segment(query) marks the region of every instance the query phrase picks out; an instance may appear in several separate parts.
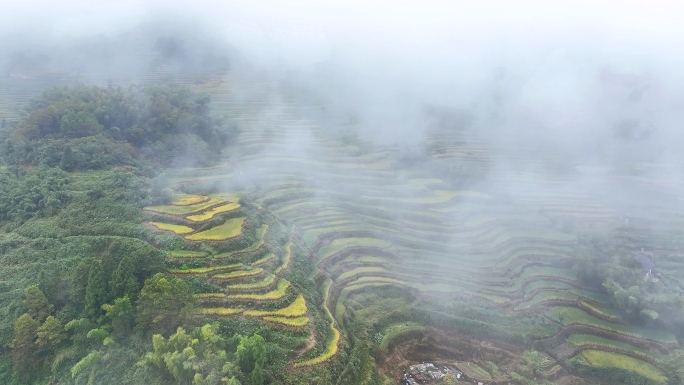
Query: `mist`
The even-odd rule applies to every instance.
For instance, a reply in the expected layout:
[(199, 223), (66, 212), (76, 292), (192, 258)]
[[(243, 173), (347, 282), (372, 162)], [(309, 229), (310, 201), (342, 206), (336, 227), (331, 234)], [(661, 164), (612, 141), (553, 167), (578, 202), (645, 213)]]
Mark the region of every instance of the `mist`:
[[(106, 1), (96, 5), (80, 1), (66, 1), (57, 6), (37, 1), (13, 2), (13, 15), (3, 15), (0, 44), (5, 74), (22, 73), (20, 68), (77, 75), (81, 81), (133, 83), (149, 78), (152, 65), (161, 63), (169, 79), (183, 80), (229, 69), (231, 79), (226, 89), (237, 103), (257, 103), (259, 111), (250, 117), (250, 130), (276, 129), (284, 121), (333, 127), (358, 137), (366, 146), (397, 149), (400, 157), (435, 175), (452, 166), (434, 157), (434, 133), (442, 129), (492, 154), (479, 175), (525, 175), (524, 190), (545, 185), (550, 174), (562, 167), (572, 189), (610, 195), (620, 188), (605, 179), (636, 163), (660, 164), (650, 171), (657, 178), (682, 178), (679, 123), (684, 119), (684, 77), (678, 69), (684, 64), (683, 31), (678, 25), (675, 3), (663, 1), (646, 6), (636, 2), (566, 2), (552, 5), (538, 0), (517, 4), (501, 1), (443, 3), (439, 2), (327, 2), (324, 6), (313, 1), (199, 2), (191, 6), (178, 2)], [(307, 131), (294, 130), (266, 152), (311, 160), (318, 156)], [(240, 162), (240, 150), (229, 156), (243, 187), (259, 180), (259, 173)], [(333, 181), (324, 174), (314, 176), (320, 186)], [(518, 186), (506, 186), (511, 195)], [(179, 163), (193, 163), (184, 157)]]
[[(583, 384), (605, 367), (608, 381), (676, 383), (684, 351), (683, 189), (684, 185), (684, 40), (680, 4), (674, 1), (456, 1), (294, 1), (66, 0), (59, 2), (7, 0), (0, 18), (0, 234), (2, 309), (0, 378), (22, 374), (56, 382), (147, 383), (181, 380), (165, 358), (142, 363), (161, 347), (156, 332), (168, 336), (183, 327), (192, 338), (214, 334), (222, 350), (198, 360), (185, 350), (172, 359), (199, 384), (409, 384), (406, 368), (417, 361), (459, 366), (471, 362), (493, 376), (480, 381)], [(189, 305), (165, 315), (160, 329), (144, 301), (151, 284), (163, 289), (162, 278), (179, 286), (163, 304)], [(50, 311), (57, 341), (49, 349), (42, 346), (43, 318), (31, 324), (27, 286)], [(46, 369), (37, 375), (16, 346), (32, 346)], [(615, 365), (589, 363), (592, 352), (615, 358)], [(132, 298), (120, 322), (112, 309)], [(244, 353), (261, 340), (269, 353)], [(612, 375), (643, 369), (642, 378)], [(51, 86), (73, 85), (35, 99)], [(254, 365), (243, 365), (242, 353), (254, 355)], [(534, 353), (548, 362), (533, 370)], [(27, 345), (17, 342), (23, 321)]]

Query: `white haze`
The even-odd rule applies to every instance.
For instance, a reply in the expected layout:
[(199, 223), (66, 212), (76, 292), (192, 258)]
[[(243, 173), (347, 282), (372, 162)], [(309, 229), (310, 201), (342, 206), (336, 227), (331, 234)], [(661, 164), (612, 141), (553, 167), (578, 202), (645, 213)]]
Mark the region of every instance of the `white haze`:
[[(430, 108), (468, 114), (476, 139), (486, 141), (506, 155), (520, 145), (543, 147), (578, 162), (609, 163), (636, 154), (643, 160), (661, 160), (671, 164), (679, 163), (684, 108), (684, 31), (679, 16), (684, 10), (678, 1), (473, 1), (193, 1), (95, 1), (68, 0), (59, 2), (10, 0), (0, 18), (1, 43), (6, 52), (28, 49), (50, 52), (51, 63), (101, 61), (109, 70), (135, 72), (135, 61), (126, 62), (124, 54), (103, 61), (109, 51), (114, 57), (146, 35), (175, 31), (186, 37), (186, 47), (232, 53), (235, 69), (268, 76), (306, 90), (329, 111), (341, 116), (352, 116), (360, 121), (360, 136), (378, 143), (420, 148), (432, 121), (426, 112)], [(615, 140), (614, 129), (627, 121), (655, 129), (648, 139), (634, 143)], [(104, 48), (77, 54), (66, 53), (83, 41)]]

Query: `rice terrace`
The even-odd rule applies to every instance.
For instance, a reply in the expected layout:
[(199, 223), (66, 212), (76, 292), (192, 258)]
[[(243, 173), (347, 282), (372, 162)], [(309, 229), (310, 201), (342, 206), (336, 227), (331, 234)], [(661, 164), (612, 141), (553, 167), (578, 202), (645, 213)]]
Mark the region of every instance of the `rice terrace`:
[[(654, 226), (652, 218), (636, 218), (626, 225), (622, 206), (603, 197), (576, 191), (566, 170), (545, 167), (547, 186), (509, 194), (509, 188), (527, 175), (493, 175), (478, 183), (482, 189), (459, 189), (458, 175), (442, 179), (402, 165), (395, 150), (344, 140), (336, 131), (296, 117), (284, 118), (272, 127), (245, 128), (235, 145), (241, 156), (218, 168), (169, 170), (179, 200), (145, 211), (166, 214), (167, 226), (190, 226), (193, 234), (181, 235), (187, 240), (217, 241), (207, 255), (172, 258), (172, 273), (182, 277), (194, 274), (223, 289), (199, 294), (204, 315), (258, 319), (277, 328), (284, 327), (310, 336), (292, 358), (293, 370), (333, 363), (352, 352), (362, 340), (350, 333), (364, 332), (382, 375), (401, 382), (409, 364), (428, 361), (444, 362), (466, 378), (487, 383), (531, 382), (582, 383), (583, 375), (599, 379), (609, 376), (626, 383), (668, 383), (662, 358), (680, 346), (675, 335), (648, 323), (643, 326), (629, 322), (602, 288), (584, 279), (579, 257), (589, 246), (591, 234), (620, 239), (616, 249), (630, 257), (642, 248), (665, 250), (668, 246), (654, 238), (647, 241), (634, 239), (641, 226)], [(445, 164), (474, 151), (478, 144), (449, 145), (461, 141), (467, 132), (434, 131), (426, 161)], [(286, 279), (290, 258), (312, 262), (317, 293), (309, 298)], [(244, 191), (222, 190), (221, 185), (240, 185), (241, 169), (257, 170), (256, 185)], [(306, 158), (295, 154), (288, 158), (287, 137), (307, 138)], [(470, 157), (471, 169), (486, 169), (489, 159), (485, 154)], [(187, 250), (169, 250), (172, 256), (199, 252), (198, 246), (186, 241)], [(230, 247), (247, 233), (253, 234), (241, 249)], [(197, 218), (223, 218), (208, 229)], [(234, 194), (234, 201), (217, 198), (223, 194)]]
[[(376, 124), (406, 128), (413, 119), (381, 121), (337, 109), (334, 100), (304, 90), (291, 82), (235, 68), (210, 53), (190, 63), (168, 61), (182, 45), (161, 37), (142, 56), (154, 58), (139, 76), (43, 71), (29, 66), (0, 79), (0, 156), (0, 299), (0, 382), (8, 384), (359, 385), (471, 384), (560, 385), (684, 385), (684, 204), (684, 177), (667, 157), (646, 156), (660, 147), (646, 141), (653, 130), (627, 122), (611, 132), (605, 163), (559, 150), (549, 132), (540, 139), (519, 131), (492, 141), (481, 126), (499, 124), (495, 111), (479, 121), (475, 113), (432, 103), (421, 107), (420, 134), (401, 143), (367, 134)], [(605, 71), (595, 78), (631, 90), (634, 101), (647, 86)], [(539, 124), (532, 118), (514, 124)]]

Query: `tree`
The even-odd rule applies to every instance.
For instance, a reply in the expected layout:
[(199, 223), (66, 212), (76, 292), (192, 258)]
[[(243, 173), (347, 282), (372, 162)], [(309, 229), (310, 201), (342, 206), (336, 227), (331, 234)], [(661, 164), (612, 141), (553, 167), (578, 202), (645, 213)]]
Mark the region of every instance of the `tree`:
[(126, 296), (130, 299), (134, 300), (137, 298), (139, 286), (135, 276), (135, 267), (133, 259), (131, 255), (126, 255), (119, 263), (110, 280), (110, 294), (115, 297), (121, 297)]
[(255, 370), (259, 373), (265, 362), (265, 341), (263, 337), (258, 334), (254, 334), (249, 337), (241, 337), (236, 353), (236, 357), (241, 370), (246, 375), (253, 373)]
[(36, 344), (50, 353), (54, 352), (65, 338), (64, 328), (61, 322), (55, 316), (48, 316), (45, 321), (37, 330), (37, 339)]
[(262, 367), (263, 366), (256, 364), (252, 372), (249, 377), (250, 379), (251, 385), (263, 385), (264, 383), (264, 379)]
[(76, 112), (72, 110), (63, 115), (60, 121), (60, 131), (63, 136), (71, 138), (78, 138), (88, 136), (96, 135), (97, 133), (102, 131), (103, 127), (100, 125), (95, 117), (86, 111), (81, 110)]
[(174, 381), (179, 384), (184, 384), (189, 383), (194, 377), (195, 372), (192, 368), (192, 361), (196, 356), (194, 348), (197, 342), (193, 340), (191, 336), (187, 334), (183, 328), (178, 328), (177, 332), (170, 336), (168, 340), (158, 333), (153, 336), (153, 351), (146, 353), (142, 362), (143, 364), (153, 368), (161, 376), (167, 378), (167, 381)]
[(84, 357), (71, 368), (71, 372), (72, 378), (76, 379), (81, 373), (88, 372), (90, 378), (96, 378), (97, 374), (101, 369), (103, 365), (103, 353), (98, 350), (94, 350)]
[(24, 291), (24, 300), (22, 301), (22, 305), (26, 313), (27, 313), (38, 322), (42, 322), (46, 317), (54, 311), (54, 306), (49, 303), (47, 298), (37, 285), (31, 285)]
[(76, 157), (73, 150), (71, 146), (67, 144), (65, 147), (61, 157), (59, 166), (62, 170), (67, 171), (72, 171), (76, 169), (78, 165)]
[(150, 194), (149, 194), (151, 201), (150, 203), (154, 205), (159, 204), (165, 204), (171, 199), (170, 186), (170, 180), (163, 172), (155, 177), (150, 181)]
[(42, 267), (38, 276), (38, 286), (48, 299), (49, 303), (53, 305), (55, 310), (62, 309), (68, 304), (70, 304), (69, 291), (69, 278), (65, 279), (65, 272), (71, 270), (71, 268), (55, 261), (50, 261), (50, 263)]
[(684, 385), (684, 365), (681, 364), (684, 362), (684, 350), (675, 350), (668, 355), (661, 358), (660, 365), (663, 369), (664, 373), (668, 378), (668, 385)]
[(540, 352), (536, 351), (530, 351), (524, 353), (523, 357), (523, 361), (526, 367), (531, 370), (535, 377), (544, 375), (542, 368), (547, 359)]
[(91, 264), (88, 278), (88, 282), (85, 293), (85, 311), (94, 320), (103, 314), (101, 306), (107, 301), (107, 289), (105, 280), (101, 265), (100, 263), (96, 262)]
[[(225, 137), (231, 136), (235, 129), (224, 125), (220, 119), (213, 118), (208, 107), (210, 99), (208, 95), (196, 96), (186, 88), (154, 86), (141, 89), (131, 88), (125, 91), (114, 88), (75, 86), (48, 89), (31, 103), (27, 116), (18, 123), (17, 128), (4, 144), (3, 155), (8, 162), (15, 164), (46, 164), (52, 166), (61, 166), (62, 170), (104, 169), (125, 164), (136, 166), (150, 162), (160, 164), (171, 162), (178, 154), (191, 156), (201, 154), (201, 163), (217, 160)], [(141, 152), (145, 155), (143, 160), (138, 156)]]
[(218, 326), (208, 324), (199, 329), (194, 330), (192, 334), (187, 334), (183, 328), (179, 327), (176, 332), (167, 339), (158, 333), (153, 336), (153, 351), (147, 352), (138, 365), (148, 368), (154, 372), (160, 384), (177, 384), (212, 385), (224, 384), (221, 379), (225, 373), (227, 357), (225, 350), (225, 341), (218, 334)]
[(122, 339), (129, 335), (132, 330), (134, 317), (132, 305), (130, 299), (126, 296), (115, 299), (113, 304), (108, 304), (102, 305), (102, 308), (105, 312), (105, 319), (110, 322), (112, 329), (112, 334), (115, 339)]
[(88, 283), (91, 261), (81, 261), (76, 267), (72, 273), (69, 288), (69, 296), (72, 301), (80, 312), (85, 306), (85, 300)]
[(152, 277), (146, 280), (143, 288), (140, 293), (137, 305), (137, 322), (140, 327), (146, 328), (154, 333), (169, 334), (179, 326), (185, 323), (195, 307), (195, 302), (186, 283), (178, 278), (170, 278), (161, 273), (157, 273)]
[(15, 321), (14, 328), (14, 338), (11, 343), (13, 363), (13, 369), (23, 381), (28, 381), (40, 366), (41, 362), (39, 358), (38, 350), (36, 345), (37, 331), (40, 325), (30, 314), (24, 313)]
[(91, 347), (91, 342), (87, 336), (89, 331), (96, 327), (94, 322), (87, 318), (80, 318), (69, 321), (65, 326), (64, 329), (70, 334), (70, 338), (73, 346), (77, 348), (82, 351), (87, 349)]

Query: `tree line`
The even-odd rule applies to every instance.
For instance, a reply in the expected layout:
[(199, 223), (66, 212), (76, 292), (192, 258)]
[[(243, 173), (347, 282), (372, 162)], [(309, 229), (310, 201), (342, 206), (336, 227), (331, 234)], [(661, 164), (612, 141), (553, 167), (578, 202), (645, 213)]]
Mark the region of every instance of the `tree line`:
[(127, 88), (75, 85), (52, 87), (32, 101), (16, 128), (4, 142), (0, 151), (6, 163), (14, 165), (45, 165), (69, 171), (107, 169), (114, 166), (173, 165), (207, 165), (217, 160), (223, 147), (233, 139), (238, 131), (237, 125), (224, 117), (212, 115), (209, 107), (210, 97), (203, 94), (196, 94), (183, 87), (158, 85), (145, 87), (131, 86)]
[(288, 350), (297, 344), (297, 338), (286, 338), (255, 323), (224, 321), (220, 323), (198, 316), (191, 283), (167, 274), (166, 254), (158, 248), (171, 241), (143, 227), (141, 208), (163, 198), (164, 187), (156, 177), (165, 167), (177, 165), (177, 161), (212, 164), (238, 131), (230, 121), (211, 115), (208, 97), (175, 86), (132, 87), (128, 88), (77, 86), (51, 88), (30, 103), (23, 118), (0, 145), (0, 278), (0, 344), (7, 349), (0, 350), (0, 382), (7, 384), (99, 384), (106, 383), (129, 384), (255, 385), (283, 383)]

